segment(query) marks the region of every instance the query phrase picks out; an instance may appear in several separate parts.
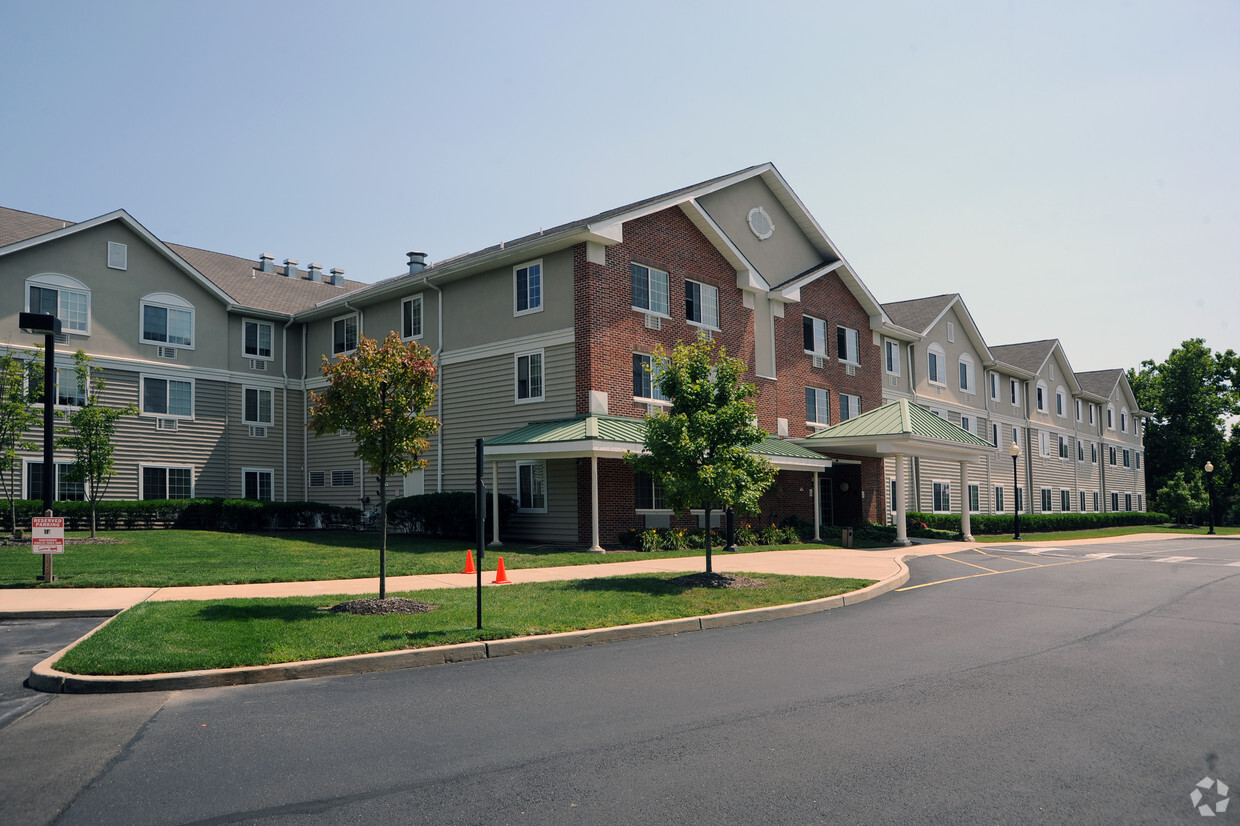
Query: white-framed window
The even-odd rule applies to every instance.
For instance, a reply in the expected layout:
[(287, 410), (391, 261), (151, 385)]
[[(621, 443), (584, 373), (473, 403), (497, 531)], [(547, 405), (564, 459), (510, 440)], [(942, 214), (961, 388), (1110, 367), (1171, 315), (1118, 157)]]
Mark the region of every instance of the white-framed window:
[(1075, 409), (1075, 418), (1078, 423), (1082, 421), (1082, 402), (1078, 399), (1074, 399)]
[(1122, 454), (1122, 463), (1123, 467), (1130, 467), (1130, 451), (1127, 449), (1123, 449)]
[(857, 330), (837, 325), (837, 356), (839, 361), (853, 365), (859, 365), (859, 334)]
[[(53, 489), (54, 501), (82, 501), (86, 499), (86, 484), (81, 481), (69, 481), (70, 463), (56, 462), (54, 466), (54, 474)], [(25, 471), (27, 490), (26, 499), (43, 500), (43, 475), (44, 465), (41, 460), (26, 460)]]
[(994, 513), (1001, 513), (1005, 511), (1004, 490), (1004, 486), (994, 486)]
[(997, 374), (993, 372), (989, 374), (990, 384), (990, 398), (996, 402), (998, 399), (998, 389), (999, 383)]
[(1056, 415), (1062, 418), (1066, 416), (1066, 393), (1064, 388), (1061, 386), (1056, 388)]
[(806, 420), (807, 424), (829, 425), (829, 390), (817, 388), (807, 386), (805, 390), (806, 400)]
[(82, 282), (65, 275), (48, 273), (34, 276), (26, 280), (26, 311), (34, 313), (46, 313), (55, 315), (61, 320), (62, 332), (77, 335), (90, 336), (91, 292)]
[(1019, 437), (1019, 430), (1015, 425), (1012, 429), (1012, 443), (1020, 445), (1021, 443)]
[(181, 499), (193, 498), (193, 466), (167, 466), (139, 465), (140, 492), (138, 498), (145, 500)]
[(1058, 437), (1058, 443), (1059, 457), (1062, 459), (1069, 459), (1069, 449), (1067, 440), (1064, 436), (1060, 435)]
[(1024, 506), (1023, 499), (1023, 486), (1017, 486), (1015, 490), (1015, 504), (1014, 506), (1016, 511), (1023, 511)]
[(1045, 431), (1039, 431), (1039, 443), (1040, 455), (1045, 457), (1050, 455), (1050, 451), (1049, 434)]
[(423, 298), (420, 294), (403, 299), (401, 308), (402, 338), (406, 340), (420, 339), (423, 334)]
[(355, 484), (355, 470), (351, 469), (335, 469), (331, 471), (331, 487), (353, 487)]
[(243, 387), (243, 424), (247, 425), (274, 426), (274, 412), (273, 407), (274, 393), (271, 388)]
[(1119, 512), (1119, 496), (1118, 492), (1111, 492), (1111, 512)]
[(541, 260), (518, 265), (514, 269), (514, 315), (520, 315), (542, 311)]
[(900, 352), (901, 346), (899, 342), (888, 340), (884, 340), (884, 351), (885, 369), (888, 374), (900, 376)]
[(1071, 491), (1067, 489), (1061, 489), (1060, 494), (1060, 510), (1063, 512), (1071, 512)]
[(1084, 462), (1084, 443), (1079, 439), (1077, 440), (1078, 454), (1078, 462)]
[(1128, 413), (1127, 408), (1122, 408), (1120, 414), (1120, 428), (1121, 432), (1127, 433)]
[(109, 241), (107, 245), (107, 267), (112, 269), (123, 270), (127, 270), (127, 245), (122, 243), (114, 242)]
[(1088, 416), (1089, 424), (1092, 425), (1095, 423), (1095, 405), (1091, 403), (1088, 406)]
[(274, 471), (270, 469), (243, 468), (242, 472), (243, 478), (243, 498), (247, 499), (269, 501), (274, 500)]
[(326, 487), (326, 472), (322, 470), (314, 470), (309, 472), (308, 477), (308, 483), (310, 487)]
[(897, 509), (897, 495), (896, 478), (889, 478), (889, 509), (892, 514), (896, 513)]
[(809, 354), (823, 357), (827, 357), (826, 321), (809, 315), (803, 315), (803, 347), (805, 352)]
[(689, 323), (715, 330), (719, 330), (719, 296), (717, 287), (690, 280), (685, 280), (685, 297), (686, 319)]
[(961, 428), (973, 434), (974, 430), (975, 419), (962, 414), (961, 419)]
[(140, 408), (143, 414), (164, 417), (192, 418), (194, 414), (194, 379), (175, 379), (143, 375), (141, 379)]
[[(55, 400), (54, 407), (66, 409), (80, 408), (86, 404), (87, 394), (87, 388), (80, 386), (76, 369), (72, 367), (62, 366), (54, 369)], [(29, 387), (29, 396), (31, 403), (42, 405), (44, 398), (43, 385), (40, 381), (37, 387)]]
[(1036, 410), (1043, 413), (1047, 412), (1047, 400), (1048, 388), (1044, 381), (1038, 380), (1036, 387)]
[(1106, 423), (1107, 429), (1112, 430), (1114, 429), (1114, 417), (1115, 412), (1113, 404), (1108, 404), (1107, 408)]
[(839, 393), (840, 413), (840, 421), (842, 422), (861, 414), (861, 400), (860, 396), (847, 394), (843, 393)]
[(543, 363), (544, 352), (540, 350), (532, 352), (516, 354), (514, 363), (515, 373), (515, 385), (516, 401), (522, 403), (540, 401), (544, 398)]
[(950, 482), (942, 481), (933, 481), (933, 497), (932, 508), (934, 512), (950, 512), (951, 508), (950, 501)]
[(1097, 455), (1097, 443), (1091, 443), (1090, 446), (1091, 459), (1091, 463), (1096, 464), (1098, 460)]
[(1081, 490), (1079, 493), (1079, 508), (1080, 512), (1087, 512), (1087, 497), (1085, 491)]
[(634, 474), (634, 489), (635, 511), (661, 511), (666, 510), (663, 487), (654, 480), (649, 474), (638, 472)]
[(1117, 452), (1115, 446), (1109, 446), (1109, 464), (1114, 467), (1117, 463)]
[(968, 484), (968, 493), (969, 509), (971, 513), (980, 513), (980, 486), (977, 484)]
[(1040, 488), (1041, 498), (1041, 512), (1052, 512), (1053, 510), (1052, 490), (1049, 488)]
[(274, 325), (270, 322), (244, 318), (242, 323), (243, 333), (243, 355), (248, 358), (267, 360), (271, 360), (273, 356)]
[(1010, 391), (1010, 403), (1014, 406), (1019, 406), (1019, 385), (1017, 379), (1009, 379)]
[(936, 343), (931, 343), (927, 349), (927, 377), (929, 382), (935, 384), (942, 385), (946, 385), (945, 368), (945, 353), (941, 347)]
[(657, 361), (650, 355), (639, 353), (633, 353), (633, 391), (635, 399), (644, 402), (654, 401), (663, 402), (669, 401), (663, 394), (658, 385)]
[(974, 363), (972, 357), (968, 354), (962, 354), (959, 359), (958, 365), (959, 381), (959, 386), (961, 391), (967, 394), (976, 394), (974, 367)]
[(954, 332), (954, 323), (950, 321), (946, 323), (946, 336), (949, 343), (954, 343), (955, 339)]
[(1135, 461), (1135, 465), (1136, 469), (1141, 469), (1141, 453), (1134, 450)]
[(632, 262), (631, 266), (632, 308), (653, 314), (670, 318), (669, 285), (669, 277), (667, 272)]
[(141, 343), (189, 349), (194, 349), (194, 329), (195, 313), (193, 305), (181, 297), (168, 293), (155, 293), (143, 297), (140, 302), (141, 314)]
[(1100, 509), (1100, 495), (1098, 491), (1093, 491), (1092, 494), (1093, 506), (1093, 510), (1096, 512)]
[(992, 443), (995, 447), (999, 447), (1000, 432), (1000, 428), (998, 424), (992, 423)]
[(546, 469), (544, 461), (517, 461), (518, 509), (521, 512), (547, 513)]
[(347, 315), (334, 318), (332, 322), (332, 353), (337, 356), (354, 352), (358, 347), (360, 331), (359, 324), (359, 318), (357, 313), (352, 313)]

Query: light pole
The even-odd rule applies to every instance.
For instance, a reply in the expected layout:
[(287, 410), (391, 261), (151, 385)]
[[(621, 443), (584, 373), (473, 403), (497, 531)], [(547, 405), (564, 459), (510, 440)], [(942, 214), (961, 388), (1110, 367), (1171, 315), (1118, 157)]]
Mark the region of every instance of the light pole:
[[(62, 328), (61, 321), (54, 315), (46, 313), (34, 313), (20, 312), (19, 325), (23, 332), (45, 335), (44, 398), (43, 489), (43, 515), (50, 517), (52, 513), (55, 478), (53, 421), (55, 382), (54, 366), (55, 336), (61, 333)], [(42, 579), (46, 582), (54, 581), (51, 554), (43, 554), (44, 562)]]
[(1013, 478), (1014, 482), (1013, 501), (1015, 517), (1015, 525), (1014, 540), (1021, 541), (1020, 528), (1020, 502), (1017, 467), (1017, 460), (1021, 452), (1020, 446), (1014, 440), (1009, 449), (1009, 454), (1011, 455), (1013, 463)]
[(1215, 529), (1213, 507), (1213, 499), (1212, 476), (1214, 468), (1213, 464), (1208, 460), (1204, 467), (1208, 484), (1209, 529), (1208, 534), (1215, 535)]

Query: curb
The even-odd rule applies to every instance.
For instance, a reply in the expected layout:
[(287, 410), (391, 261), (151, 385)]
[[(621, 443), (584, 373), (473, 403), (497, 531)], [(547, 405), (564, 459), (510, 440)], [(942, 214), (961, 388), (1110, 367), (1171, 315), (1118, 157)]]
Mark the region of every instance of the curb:
[(107, 625), (110, 619), (67, 647), (34, 665), (26, 682), (29, 688), (51, 693), (94, 694), (181, 690), (256, 684), (288, 680), (370, 673), (561, 650), (614, 642), (678, 634), (807, 615), (860, 603), (894, 590), (907, 582), (910, 576), (906, 562), (914, 553), (893, 559), (900, 569), (893, 575), (855, 592), (806, 602), (694, 617), (579, 631), (340, 657), (291, 663), (145, 675), (97, 676), (72, 674), (56, 670), (53, 665), (63, 655)]

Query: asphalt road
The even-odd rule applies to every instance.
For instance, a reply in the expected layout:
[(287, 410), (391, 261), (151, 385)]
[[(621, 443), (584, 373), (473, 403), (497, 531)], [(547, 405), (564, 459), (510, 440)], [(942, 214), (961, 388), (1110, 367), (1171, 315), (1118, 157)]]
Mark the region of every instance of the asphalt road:
[[(1201, 823), (1189, 795), (1204, 777), (1225, 780), (1234, 809), (1213, 823), (1240, 816), (1240, 541), (1175, 540), (1157, 543), (1090, 545), (1033, 553), (1009, 545), (916, 560), (906, 588), (856, 606), (800, 618), (550, 653), (379, 674), (199, 691), (115, 697), (57, 697), (0, 728), (0, 821), (7, 823), (670, 823)], [(1205, 806), (1223, 802), (1216, 785), (1201, 796)]]

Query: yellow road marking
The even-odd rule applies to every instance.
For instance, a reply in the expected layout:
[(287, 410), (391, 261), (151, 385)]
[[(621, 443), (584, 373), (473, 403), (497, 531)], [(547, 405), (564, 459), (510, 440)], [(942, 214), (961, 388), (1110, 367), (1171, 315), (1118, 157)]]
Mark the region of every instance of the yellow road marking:
[[(983, 577), (992, 575), (1007, 574), (1034, 570), (1034, 568), (1023, 568), (998, 571), (987, 569), (988, 573), (983, 573), (963, 576), (901, 588), (896, 591), (906, 591), (934, 585), (957, 581), (965, 579)], [(1090, 559), (1079, 559), (1056, 563), (1037, 565), (1036, 568), (1047, 567), (1098, 561)]]
[(1002, 559), (1028, 565), (1035, 567), (1042, 567), (1043, 564), (1025, 560), (1008, 557), (1001, 557), (993, 555), (975, 548), (974, 550), (979, 553), (983, 554), (996, 559)]
[(946, 560), (957, 562), (987, 571), (992, 571), (995, 570), (979, 565), (950, 557), (945, 555), (939, 554), (938, 556)]

